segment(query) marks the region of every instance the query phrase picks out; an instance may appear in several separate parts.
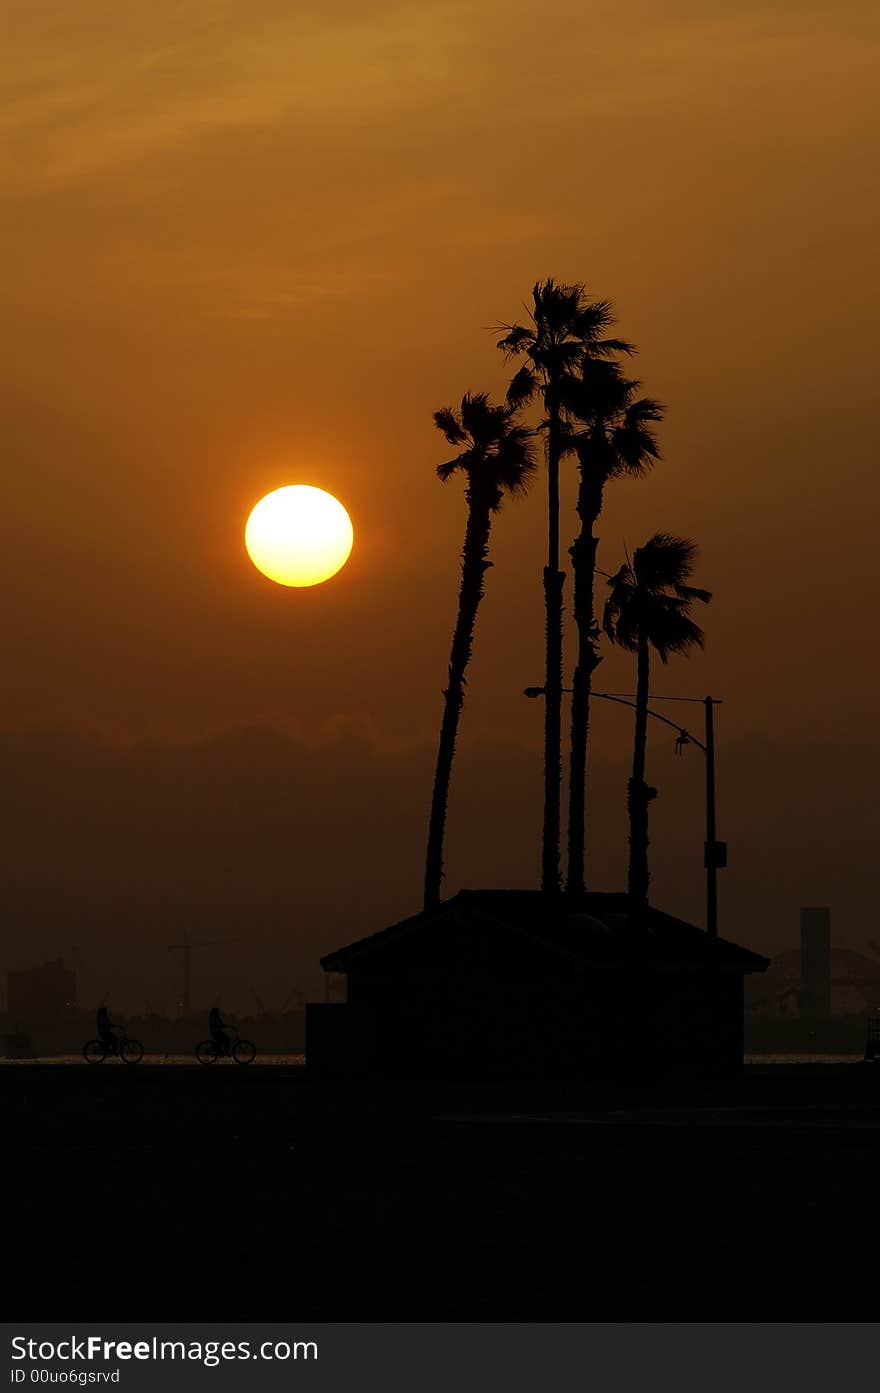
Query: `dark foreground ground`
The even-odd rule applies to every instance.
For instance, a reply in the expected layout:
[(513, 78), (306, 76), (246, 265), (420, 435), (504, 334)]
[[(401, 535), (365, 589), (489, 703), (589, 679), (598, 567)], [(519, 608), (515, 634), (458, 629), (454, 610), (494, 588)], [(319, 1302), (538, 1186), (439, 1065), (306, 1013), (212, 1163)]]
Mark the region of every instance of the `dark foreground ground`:
[(0, 1066), (5, 1158), (12, 1172), (4, 1194), (4, 1319), (453, 1320), (874, 1320), (878, 1307), (876, 1252), (880, 1211), (880, 1066), (753, 1067), (735, 1084), (673, 1089), (508, 1086), (492, 1088), (315, 1083), (293, 1068), (130, 1069), (114, 1063), (99, 1067)]

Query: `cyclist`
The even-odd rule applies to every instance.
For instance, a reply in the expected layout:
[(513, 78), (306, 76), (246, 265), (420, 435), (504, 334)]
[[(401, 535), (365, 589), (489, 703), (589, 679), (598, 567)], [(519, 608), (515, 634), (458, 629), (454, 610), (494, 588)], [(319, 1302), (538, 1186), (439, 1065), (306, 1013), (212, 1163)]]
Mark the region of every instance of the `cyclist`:
[(230, 1042), (227, 1032), (229, 1025), (222, 1020), (219, 1007), (215, 1006), (210, 1009), (209, 1018), (209, 1031), (212, 1039), (219, 1053), (229, 1054)]
[(103, 1005), (98, 1008), (96, 1015), (96, 1027), (98, 1037), (105, 1046), (109, 1052), (115, 1053), (118, 1049), (119, 1042), (118, 1037), (112, 1032), (123, 1028), (118, 1024), (110, 1021), (107, 1007)]

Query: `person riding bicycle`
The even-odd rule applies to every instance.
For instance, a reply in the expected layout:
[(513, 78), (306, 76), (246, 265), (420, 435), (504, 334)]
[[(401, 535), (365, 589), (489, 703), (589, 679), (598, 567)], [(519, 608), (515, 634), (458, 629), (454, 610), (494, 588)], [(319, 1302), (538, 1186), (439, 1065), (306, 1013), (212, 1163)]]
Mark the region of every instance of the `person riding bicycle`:
[(222, 1020), (219, 1007), (213, 1006), (209, 1014), (209, 1030), (212, 1039), (219, 1053), (228, 1054), (230, 1046), (230, 1039), (227, 1032), (231, 1027)]
[(110, 1021), (107, 1007), (103, 1005), (98, 1008), (96, 1015), (96, 1027), (98, 1037), (108, 1050), (114, 1053), (118, 1048), (119, 1040), (113, 1031), (122, 1029), (121, 1025)]

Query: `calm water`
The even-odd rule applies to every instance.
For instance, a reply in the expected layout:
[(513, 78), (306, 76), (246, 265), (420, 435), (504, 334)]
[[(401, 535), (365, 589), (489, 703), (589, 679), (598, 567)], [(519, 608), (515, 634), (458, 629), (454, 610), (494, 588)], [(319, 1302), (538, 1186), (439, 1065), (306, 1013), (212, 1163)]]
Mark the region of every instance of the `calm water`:
[[(76, 1065), (95, 1068), (137, 1068), (133, 1065), (126, 1065), (116, 1058), (110, 1059), (99, 1065), (87, 1066), (81, 1054), (72, 1053), (23, 1059), (9, 1059), (0, 1057), (0, 1064), (20, 1066), (51, 1064), (69, 1066)], [(229, 1059), (219, 1060), (209, 1066), (200, 1066), (194, 1054), (148, 1053), (144, 1054), (143, 1063), (152, 1066), (157, 1065), (179, 1067), (242, 1068)], [(306, 1057), (302, 1054), (272, 1054), (262, 1055), (258, 1052), (255, 1063), (264, 1066), (304, 1066)]]
[[(745, 1054), (746, 1065), (833, 1065), (862, 1063), (863, 1055), (854, 1053), (774, 1053), (770, 1054)], [(199, 1066), (194, 1054), (154, 1054), (146, 1053), (142, 1062), (151, 1066), (233, 1068), (242, 1067), (227, 1059), (218, 1061), (210, 1066)], [(86, 1066), (81, 1054), (74, 1053), (25, 1059), (9, 1059), (0, 1057), (0, 1064), (23, 1066), (42, 1064)], [(270, 1054), (262, 1055), (258, 1053), (255, 1063), (260, 1066), (277, 1067), (304, 1067), (306, 1058), (303, 1054)], [(116, 1059), (111, 1059), (100, 1065), (89, 1066), (96, 1068), (131, 1068)]]
[(773, 1053), (771, 1054), (746, 1054), (744, 1058), (746, 1065), (763, 1065), (774, 1064), (787, 1065), (810, 1064), (841, 1064), (862, 1063), (864, 1058), (863, 1053), (841, 1053), (837, 1054), (829, 1053)]

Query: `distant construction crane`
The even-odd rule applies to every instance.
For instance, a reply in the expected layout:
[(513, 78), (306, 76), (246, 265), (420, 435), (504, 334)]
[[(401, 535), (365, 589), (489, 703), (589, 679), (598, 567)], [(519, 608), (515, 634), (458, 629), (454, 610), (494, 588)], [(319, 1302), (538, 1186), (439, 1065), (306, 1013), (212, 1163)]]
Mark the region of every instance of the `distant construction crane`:
[(191, 1013), (191, 957), (193, 949), (236, 943), (237, 939), (189, 941), (184, 930), (183, 942), (168, 945), (168, 952), (181, 951), (183, 967), (182, 986), (182, 997), (181, 1004), (184, 1017)]

